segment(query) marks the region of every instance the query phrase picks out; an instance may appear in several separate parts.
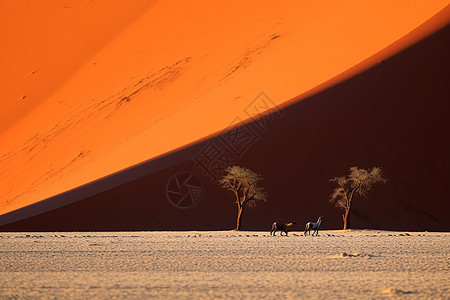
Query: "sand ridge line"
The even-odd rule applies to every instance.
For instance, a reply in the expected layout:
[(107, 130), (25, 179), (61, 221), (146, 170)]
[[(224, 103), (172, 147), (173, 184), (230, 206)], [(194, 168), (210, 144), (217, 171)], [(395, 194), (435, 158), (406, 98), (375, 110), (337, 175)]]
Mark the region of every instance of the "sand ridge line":
[[(135, 96), (143, 92), (144, 90), (152, 88), (156, 91), (164, 90), (165, 86), (176, 80), (186, 68), (186, 64), (190, 62), (192, 58), (191, 57), (187, 57), (180, 60), (171, 65), (168, 65), (153, 73), (151, 73), (124, 88), (119, 92), (100, 102), (98, 102), (91, 107), (100, 111), (111, 109), (111, 111), (103, 118), (109, 118), (120, 109), (123, 105), (132, 101)], [(110, 109), (110, 106), (115, 104), (114, 108)], [(86, 109), (90, 110), (91, 106)], [(110, 101), (111, 97), (114, 99)], [(101, 107), (97, 107), (101, 105)]]
[(242, 71), (255, 61), (258, 57), (260, 55), (266, 50), (275, 42), (279, 40), (281, 36), (279, 33), (270, 34), (268, 38), (266, 37), (264, 41), (254, 46), (251, 46), (246, 50), (235, 60), (236, 62), (232, 63), (232, 66), (226, 75), (219, 80), (219, 85), (230, 76), (235, 75), (234, 73)]

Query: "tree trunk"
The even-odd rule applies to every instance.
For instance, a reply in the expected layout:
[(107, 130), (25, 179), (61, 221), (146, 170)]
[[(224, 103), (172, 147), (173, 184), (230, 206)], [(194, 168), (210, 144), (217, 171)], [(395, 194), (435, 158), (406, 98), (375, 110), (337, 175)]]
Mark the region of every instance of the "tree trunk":
[(343, 221), (343, 230), (351, 229), (350, 228), (350, 215), (349, 210), (345, 210), (347, 211), (342, 215)]
[(356, 191), (361, 188), (361, 184), (360, 183), (357, 187), (352, 190), (349, 197), (348, 206), (345, 210), (345, 212), (342, 216), (344, 225), (343, 230), (346, 230), (351, 228), (350, 225), (350, 217), (353, 199)]
[(239, 206), (238, 204), (238, 210), (237, 221), (237, 225), (235, 230), (239, 230), (241, 229), (242, 219), (243, 210), (243, 206)]
[(343, 221), (344, 225), (343, 230), (346, 230), (351, 228), (350, 225), (350, 218), (352, 203), (352, 201), (353, 195), (351, 199), (350, 199), (348, 208), (344, 211), (346, 212), (341, 216), (343, 217)]

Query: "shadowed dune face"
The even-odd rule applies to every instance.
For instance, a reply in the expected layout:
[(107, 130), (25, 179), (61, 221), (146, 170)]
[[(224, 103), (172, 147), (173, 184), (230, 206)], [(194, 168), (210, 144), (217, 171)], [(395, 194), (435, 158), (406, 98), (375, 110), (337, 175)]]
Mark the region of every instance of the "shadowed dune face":
[[(296, 219), (300, 227), (308, 221), (315, 221), (319, 215), (326, 216), (322, 228), (337, 228), (341, 226), (340, 212), (327, 203), (333, 187), (328, 179), (346, 174), (349, 166), (357, 165), (364, 168), (381, 165), (389, 182), (375, 187), (366, 200), (357, 199), (353, 208), (352, 225), (356, 228), (368, 228), (414, 230), (450, 230), (447, 201), (449, 193), (448, 178), (450, 125), (446, 121), (449, 110), (448, 97), (449, 92), (447, 72), (450, 66), (448, 55), (450, 30), (448, 26), (426, 39), (360, 74), (337, 85), (301, 101), (294, 101), (262, 119), (258, 119), (227, 133), (212, 137), (199, 143), (113, 176), (135, 180), (63, 207), (20, 221), (2, 226), (1, 230), (158, 230), (229, 229), (234, 227), (236, 209), (231, 193), (220, 188), (213, 181), (222, 169), (204, 159), (212, 157), (211, 144), (236, 163), (257, 171), (265, 177), (263, 184), (270, 196), (269, 201), (253, 210), (248, 210), (243, 223), (244, 229), (268, 230), (273, 221)], [(170, 182), (175, 174), (192, 173), (199, 181), (191, 181), (190, 189), (177, 190)], [(197, 202), (191, 208), (182, 208), (184, 202), (169, 203), (174, 200), (168, 191), (175, 191), (188, 196), (185, 200)], [(241, 133), (247, 134), (237, 144), (226, 138)], [(101, 181), (92, 185), (94, 191), (103, 185)], [(161, 165), (161, 171), (149, 172), (156, 165)], [(57, 203), (71, 193), (54, 198)], [(202, 189), (198, 200), (193, 192)]]
[[(5, 66), (2, 81), (8, 86), (3, 110), (0, 161), (0, 213), (6, 213), (67, 191), (191, 143), (217, 132), (260, 111), (282, 104), (298, 95), (310, 90), (351, 68), (354, 75), (369, 67), (357, 64), (394, 42), (427, 20), (446, 6), (446, 1), (435, 1), (431, 3), (403, 1), (375, 1), (362, 5), (357, 1), (330, 4), (326, 7), (311, 4), (307, 1), (294, 1), (284, 6), (268, 1), (242, 3), (216, 2), (144, 2), (120, 3), (107, 9), (111, 2), (81, 1), (49, 2), (36, 10), (33, 4), (22, 2), (2, 2), (2, 14), (8, 11), (15, 12), (1, 19), (10, 29), (2, 31), (2, 40), (19, 40), (28, 46), (16, 51), (10, 43), (1, 62)], [(257, 130), (248, 137), (254, 140), (253, 150), (261, 146), (249, 159), (240, 162), (255, 167), (266, 164), (275, 168), (278, 162), (262, 155), (280, 143), (264, 144), (262, 140), (270, 137), (265, 128), (257, 125)], [(120, 175), (121, 180), (96, 182), (103, 188), (96, 190), (92, 184), (89, 192), (55, 199), (62, 204), (82, 199), (138, 178), (149, 173), (143, 170), (141, 175)], [(163, 180), (177, 170), (168, 167), (184, 162), (188, 166), (198, 146), (192, 146), (188, 152), (178, 151), (158, 166), (166, 175), (150, 180)], [(294, 125), (303, 131), (311, 118), (322, 120), (336, 104), (331, 102), (329, 107), (325, 105), (302, 117), (282, 118), (302, 121)], [(288, 149), (297, 149), (303, 136), (290, 137), (291, 126), (277, 132)], [(287, 193), (289, 199), (300, 199), (294, 187), (281, 185), (276, 193)], [(304, 160), (317, 151), (327, 154), (327, 148), (304, 148), (306, 152), (286, 154), (302, 155)], [(277, 185), (277, 175), (263, 174), (271, 185)], [(17, 25), (14, 20), (23, 11), (30, 16)], [(168, 204), (151, 200), (147, 205), (163, 206)], [(342, 175), (346, 170), (337, 169), (337, 174), (326, 173), (330, 177)], [(16, 32), (29, 32), (22, 41)], [(359, 161), (339, 160), (343, 163), (359, 164)], [(258, 101), (264, 102), (257, 109), (251, 110)], [(329, 123), (320, 123), (319, 129), (325, 129)], [(383, 59), (400, 49), (393, 49)], [(313, 130), (304, 135), (318, 135)], [(234, 149), (240, 159), (241, 149)], [(84, 34), (85, 27), (93, 30)], [(268, 179), (275, 175), (273, 184)], [(42, 71), (35, 64), (42, 66)]]

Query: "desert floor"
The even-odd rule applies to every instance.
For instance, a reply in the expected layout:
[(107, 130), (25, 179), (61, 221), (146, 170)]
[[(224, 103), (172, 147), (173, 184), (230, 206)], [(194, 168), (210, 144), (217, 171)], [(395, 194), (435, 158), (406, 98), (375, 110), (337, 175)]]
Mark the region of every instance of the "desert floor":
[(214, 298), (308, 298), (321, 299), (328, 298), (397, 299), (450, 299), (450, 233), (412, 232), (399, 232), (368, 230), (351, 230), (346, 232), (338, 231), (321, 231), (318, 237), (304, 236), (298, 231), (291, 232), (288, 237), (270, 236), (268, 232), (227, 231), (201, 232), (110, 232), (0, 233), (0, 299), (13, 299), (56, 298), (60, 299), (113, 298), (185, 298), (189, 299)]

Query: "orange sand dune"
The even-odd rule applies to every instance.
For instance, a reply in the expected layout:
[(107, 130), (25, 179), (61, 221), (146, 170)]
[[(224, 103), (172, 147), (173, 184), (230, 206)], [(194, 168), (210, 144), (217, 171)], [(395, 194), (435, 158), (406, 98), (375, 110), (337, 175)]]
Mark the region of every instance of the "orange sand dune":
[[(246, 213), (243, 224), (244, 229), (268, 230), (274, 220), (296, 220), (300, 225), (321, 215), (326, 216), (322, 228), (339, 228), (342, 222), (338, 211), (327, 202), (333, 187), (330, 178), (345, 174), (353, 164), (361, 167), (382, 166), (390, 181), (371, 192), (367, 200), (360, 199), (353, 204), (352, 228), (368, 228), (406, 230), (450, 230), (449, 205), (447, 200), (450, 193), (448, 182), (450, 124), (446, 121), (450, 108), (448, 103), (449, 93), (448, 83), (450, 26), (447, 26), (418, 43), (364, 72), (301, 101), (293, 101), (281, 110), (273, 110), (270, 114), (156, 159), (150, 160), (92, 183), (0, 216), (0, 231), (147, 230), (220, 230), (234, 228), (235, 206), (232, 193), (220, 188), (214, 181), (230, 159), (259, 172), (265, 177), (263, 184), (269, 195), (269, 201)], [(187, 185), (177, 186), (187, 180)]]
[[(31, 46), (16, 52), (10, 44), (2, 58), (2, 80), (6, 88), (3, 109), (0, 161), (0, 213), (5, 213), (61, 193), (180, 147), (226, 128), (236, 117), (245, 118), (244, 110), (263, 90), (276, 104), (281, 104), (343, 73), (409, 33), (446, 7), (449, 1), (385, 1), (329, 3), (325, 7), (305, 0), (281, 4), (267, 1), (247, 2), (207, 2), (162, 1), (150, 4), (135, 2), (124, 7), (112, 5), (110, 1), (97, 4), (81, 1), (67, 1), (68, 8), (52, 2), (41, 3), (38, 12), (25, 2), (6, 2), (9, 13), (2, 7), (6, 31), (1, 36), (2, 43), (16, 39), (27, 42)], [(391, 50), (391, 55), (434, 30), (448, 19), (448, 8), (433, 26), (428, 26), (409, 40)], [(87, 34), (79, 30), (79, 24), (94, 29)], [(21, 13), (26, 11), (32, 16), (16, 22)], [(352, 71), (357, 73), (370, 66), (366, 64)], [(64, 10), (75, 10), (65, 17)], [(71, 50), (62, 54), (59, 47)], [(47, 23), (39, 23), (44, 16)], [(42, 76), (37, 78), (42, 67)]]
[(2, 84), (2, 109), (0, 113), (0, 134), (45, 101), (84, 63), (106, 44), (129, 25), (152, 5), (154, 1), (139, 0), (121, 1), (99, 0), (101, 1), (77, 0), (54, 1), (47, 0), (43, 1), (0, 1), (0, 32), (1, 50), (0, 65), (2, 72), (0, 76)]

